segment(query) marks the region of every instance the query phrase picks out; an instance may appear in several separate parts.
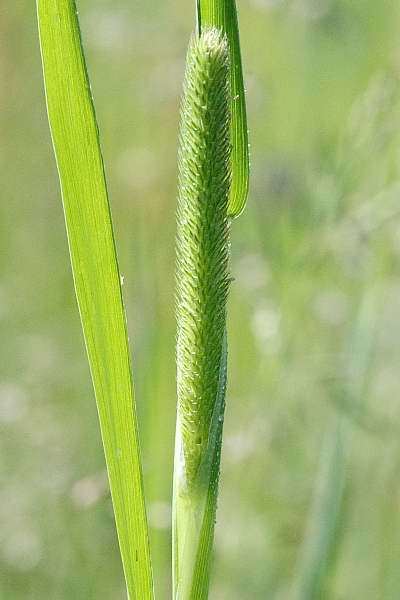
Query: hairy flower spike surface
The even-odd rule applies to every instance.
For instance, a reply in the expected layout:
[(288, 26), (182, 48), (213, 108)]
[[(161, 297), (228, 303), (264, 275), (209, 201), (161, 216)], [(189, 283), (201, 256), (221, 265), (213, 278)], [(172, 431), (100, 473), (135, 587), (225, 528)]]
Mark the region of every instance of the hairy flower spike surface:
[(193, 36), (189, 46), (181, 112), (179, 163), (179, 187), (177, 217), (177, 355), (178, 419), (181, 431), (184, 476), (188, 491), (193, 486), (208, 445), (211, 424), (218, 394), (226, 320), (226, 304), (230, 278), (228, 271), (229, 249), (229, 220), (227, 213), (231, 179), (230, 156), (229, 52), (226, 39), (217, 29), (203, 29), (200, 36)]

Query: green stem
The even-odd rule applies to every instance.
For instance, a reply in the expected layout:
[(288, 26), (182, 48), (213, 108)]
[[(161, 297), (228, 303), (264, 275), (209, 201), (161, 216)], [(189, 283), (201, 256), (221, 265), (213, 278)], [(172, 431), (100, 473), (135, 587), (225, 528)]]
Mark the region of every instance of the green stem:
[(175, 455), (174, 487), (173, 558), (173, 571), (175, 599), (184, 599), (188, 598), (199, 599), (207, 598), (209, 583), (210, 563), (213, 541), (217, 504), (219, 475), (224, 414), (225, 409), (227, 346), (225, 337), (220, 372), (220, 380), (218, 394), (212, 419), (208, 446), (197, 478), (196, 487), (192, 490), (188, 490), (186, 484), (179, 412), (177, 420)]

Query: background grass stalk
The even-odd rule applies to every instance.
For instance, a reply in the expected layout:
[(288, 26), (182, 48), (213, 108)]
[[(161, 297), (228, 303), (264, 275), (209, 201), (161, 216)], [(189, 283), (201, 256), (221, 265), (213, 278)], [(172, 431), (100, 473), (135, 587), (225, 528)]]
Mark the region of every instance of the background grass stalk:
[(228, 263), (229, 257), (229, 219), (227, 215), (231, 179), (230, 158), (229, 50), (226, 38), (216, 29), (204, 28), (200, 36), (193, 36), (189, 46), (182, 103), (179, 157), (179, 185), (177, 219), (177, 375), (178, 401), (174, 477), (173, 523), (173, 570), (175, 599), (205, 599), (208, 594), (210, 565), (217, 497), (226, 383), (226, 303), (229, 285)]
[(354, 434), (354, 425), (360, 427), (367, 410), (367, 391), (376, 347), (377, 319), (381, 302), (381, 292), (379, 287), (365, 291), (357, 309), (344, 353), (347, 359), (347, 377), (342, 387), (335, 391), (334, 401), (338, 404), (340, 410), (333, 414), (324, 438), (308, 521), (295, 572), (293, 592), (289, 597), (293, 600), (313, 600), (329, 595), (329, 574), (335, 562), (335, 556), (343, 537), (343, 525), (345, 521), (345, 497), (348, 484), (348, 462)]
[(124, 308), (103, 164), (94, 109), (81, 41), (78, 19), (74, 0), (38, 0), (37, 8), (48, 114), (60, 180), (74, 282), (96, 398), (121, 553), (129, 599), (150, 600), (153, 596), (153, 588), (134, 396)]

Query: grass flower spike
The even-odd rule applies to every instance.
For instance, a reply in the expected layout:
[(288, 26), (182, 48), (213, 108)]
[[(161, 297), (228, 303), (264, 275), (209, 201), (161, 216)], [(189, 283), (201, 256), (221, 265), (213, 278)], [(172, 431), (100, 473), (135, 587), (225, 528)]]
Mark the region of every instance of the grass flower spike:
[(215, 28), (204, 28), (200, 36), (194, 35), (189, 46), (181, 112), (177, 225), (177, 372), (178, 402), (174, 486), (174, 583), (175, 597), (183, 600), (207, 598), (209, 567), (215, 517), (225, 392), (226, 362), (226, 304), (230, 278), (228, 271), (229, 249), (229, 225), (228, 208), (231, 178), (230, 107), (229, 84), (229, 53), (227, 38)]

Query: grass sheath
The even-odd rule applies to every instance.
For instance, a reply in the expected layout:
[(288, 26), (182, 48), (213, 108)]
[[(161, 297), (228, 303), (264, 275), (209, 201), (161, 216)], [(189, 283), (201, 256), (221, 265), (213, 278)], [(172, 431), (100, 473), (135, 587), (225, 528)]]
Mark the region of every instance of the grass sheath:
[(230, 63), (231, 109), (232, 179), (228, 209), (229, 216), (236, 217), (244, 210), (248, 194), (249, 182), (249, 150), (246, 105), (245, 96), (237, 12), (235, 0), (197, 0), (197, 20), (199, 33), (205, 27), (215, 27), (220, 29), (226, 34), (229, 45)]
[(194, 34), (189, 45), (181, 111), (181, 122), (178, 160), (179, 164), (179, 183), (177, 217), (177, 385), (178, 399), (174, 480), (173, 527), (174, 598), (181, 600), (198, 600), (207, 598), (217, 496), (225, 395), (226, 365), (226, 303), (230, 279), (228, 271), (229, 253), (229, 218), (227, 214), (231, 181), (230, 108), (229, 89), (229, 53), (227, 38), (215, 28), (203, 28), (200, 36)]
[(128, 594), (131, 600), (151, 600), (154, 596), (142, 478), (131, 366), (120, 280), (98, 131), (81, 41), (78, 19), (74, 0), (37, 0), (39, 30), (48, 114), (60, 180), (74, 282), (95, 393), (108, 472), (117, 529)]

